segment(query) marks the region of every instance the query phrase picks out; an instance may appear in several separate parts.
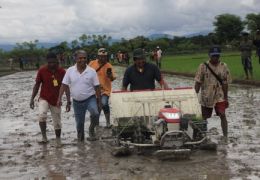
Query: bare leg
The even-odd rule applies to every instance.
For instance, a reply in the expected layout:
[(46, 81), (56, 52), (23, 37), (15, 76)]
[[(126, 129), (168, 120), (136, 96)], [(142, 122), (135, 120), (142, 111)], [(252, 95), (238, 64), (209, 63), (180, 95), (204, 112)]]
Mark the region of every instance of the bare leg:
[(228, 123), (226, 117), (225, 113), (224, 115), (223, 113), (221, 116), (220, 114), (221, 121), (221, 125), (223, 133), (223, 136), (226, 137), (228, 136)]

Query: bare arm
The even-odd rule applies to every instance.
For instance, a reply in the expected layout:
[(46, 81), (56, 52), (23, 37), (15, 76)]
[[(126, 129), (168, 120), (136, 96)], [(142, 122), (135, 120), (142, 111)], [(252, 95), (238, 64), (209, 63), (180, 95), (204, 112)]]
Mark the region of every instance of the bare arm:
[(102, 106), (101, 103), (101, 90), (99, 85), (97, 86), (95, 86), (95, 90), (96, 94), (97, 103), (99, 111), (101, 111)]
[(228, 84), (223, 84), (222, 87), (223, 92), (224, 96), (224, 99), (226, 103), (226, 107), (229, 107), (228, 94)]
[(97, 99), (100, 99), (101, 97), (101, 90), (99, 85), (97, 86), (95, 86), (95, 90)]
[(224, 99), (227, 100), (228, 100), (228, 84), (223, 84), (222, 87), (223, 92), (224, 96)]
[(40, 83), (36, 83), (33, 88), (33, 90), (30, 102), (30, 108), (33, 109), (34, 109), (34, 99), (38, 92), (40, 87)]
[(165, 89), (169, 89), (169, 87), (167, 83), (164, 79), (162, 75), (161, 76), (161, 81), (160, 79), (159, 83), (161, 87), (161, 88)]
[(196, 82), (195, 81), (195, 85), (194, 89), (195, 87), (195, 92), (198, 94), (200, 90), (201, 84), (202, 83)]
[(62, 104), (62, 97), (65, 91), (67, 101), (66, 110), (67, 112), (70, 111), (71, 102), (70, 99), (70, 90), (68, 85), (62, 84), (60, 88), (59, 95), (57, 103), (57, 106), (61, 106)]

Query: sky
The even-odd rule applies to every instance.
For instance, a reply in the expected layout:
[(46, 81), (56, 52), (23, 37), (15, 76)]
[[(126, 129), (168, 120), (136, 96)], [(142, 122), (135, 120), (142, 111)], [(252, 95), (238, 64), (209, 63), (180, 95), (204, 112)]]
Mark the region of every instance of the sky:
[(248, 13), (260, 13), (260, 0), (165, 0), (0, 0), (0, 44), (7, 43), (12, 43), (37, 40), (41, 42), (52, 42), (71, 41), (83, 34), (92, 35), (92, 34), (101, 35), (105, 34), (117, 39), (124, 38), (128, 39), (141, 35), (147, 36), (153, 34), (163, 33), (178, 36), (214, 30), (213, 23), (217, 15), (228, 13), (240, 16), (243, 20)]

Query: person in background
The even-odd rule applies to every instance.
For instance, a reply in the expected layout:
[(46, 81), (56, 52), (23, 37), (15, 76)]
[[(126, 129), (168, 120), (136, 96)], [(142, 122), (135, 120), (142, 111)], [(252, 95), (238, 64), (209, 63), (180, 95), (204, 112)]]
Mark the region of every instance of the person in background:
[(111, 53), (110, 55), (110, 59), (112, 63), (114, 63), (115, 57), (114, 53)]
[(161, 63), (162, 55), (162, 51), (159, 46), (157, 46), (156, 51), (156, 63), (159, 68), (161, 68)]
[(130, 89), (131, 91), (138, 90), (151, 90), (155, 89), (155, 80), (160, 83), (161, 87), (165, 89), (169, 88), (168, 87), (167, 83), (163, 80), (161, 73), (158, 67), (155, 65), (151, 63), (146, 62), (146, 58), (144, 50), (140, 48), (133, 50), (133, 55), (134, 65), (131, 66), (127, 68), (124, 74), (122, 86), (122, 90), (127, 90), (128, 85), (130, 85)]
[(251, 40), (249, 38), (249, 34), (247, 32), (243, 32), (242, 35), (242, 42), (241, 40), (240, 45), (241, 57), (242, 63), (246, 77), (247, 81), (249, 78), (249, 73), (251, 80), (253, 77), (252, 57), (251, 59), (253, 44)]
[[(196, 93), (200, 93), (200, 100), (202, 115), (203, 120), (208, 121), (206, 120), (212, 116), (213, 107), (215, 109), (216, 113), (221, 119), (221, 125), (224, 137), (227, 138), (228, 134), (228, 124), (225, 112), (226, 108), (228, 108), (229, 104), (228, 97), (228, 84), (231, 83), (231, 77), (230, 72), (226, 64), (220, 61), (221, 50), (219, 46), (215, 45), (209, 49), (209, 61), (204, 63), (200, 64), (197, 72), (195, 76), (195, 89)], [(213, 72), (218, 76), (214, 76), (209, 68), (211, 68)], [(218, 81), (217, 77), (219, 78)]]
[(96, 70), (99, 79), (101, 91), (101, 97), (102, 109), (104, 113), (106, 120), (106, 127), (109, 128), (110, 126), (110, 116), (109, 97), (110, 96), (112, 89), (112, 80), (113, 82), (116, 78), (113, 67), (108, 61), (108, 53), (105, 48), (100, 48), (98, 51), (98, 56), (96, 60), (90, 62), (89, 65), (91, 67)]
[(13, 70), (14, 69), (13, 64), (14, 61), (13, 58), (10, 58), (8, 59), (10, 70)]
[[(42, 143), (46, 143), (48, 142), (46, 133), (46, 129), (47, 125), (46, 123), (48, 110), (50, 110), (53, 122), (53, 124), (55, 131), (56, 137), (59, 141), (61, 134), (61, 127), (62, 129), (61, 120), (61, 108), (56, 106), (57, 101), (58, 99), (60, 86), (62, 81), (65, 74), (65, 70), (63, 68), (59, 67), (59, 63), (57, 57), (54, 53), (48, 53), (46, 59), (48, 64), (44, 66), (39, 69), (36, 78), (36, 82), (33, 88), (33, 90), (30, 102), (30, 108), (33, 109), (35, 108), (34, 101), (35, 97), (37, 94), (40, 87), (41, 86), (39, 101), (39, 125), (41, 130), (42, 136)], [(66, 108), (68, 112), (70, 108), (70, 107), (68, 103)], [(68, 93), (67, 95), (67, 99), (69, 99)]]
[(258, 56), (259, 63), (260, 65), (260, 31), (259, 28), (256, 32), (256, 35), (254, 40), (253, 41), (254, 46), (255, 44), (256, 50), (256, 56)]
[[(93, 141), (97, 140), (95, 133), (95, 128), (98, 124), (99, 116), (99, 112), (101, 107), (100, 98), (100, 85), (96, 71), (94, 69), (87, 65), (87, 53), (83, 50), (77, 50), (75, 56), (76, 64), (68, 69), (63, 79), (57, 103), (58, 106), (61, 106), (62, 102), (62, 96), (64, 92), (72, 96), (73, 102), (73, 107), (75, 116), (77, 133), (77, 137), (79, 142), (83, 142), (85, 137), (84, 127), (86, 111), (88, 110), (90, 114), (89, 136), (86, 140)], [(67, 99), (67, 104), (71, 104), (69, 99)]]
[(124, 61), (128, 66), (130, 62), (130, 60), (129, 62), (130, 58), (130, 57), (127, 51), (126, 51), (123, 53)]
[(23, 70), (24, 69), (24, 65), (22, 57), (19, 57), (18, 60), (19, 60), (19, 64), (20, 70)]

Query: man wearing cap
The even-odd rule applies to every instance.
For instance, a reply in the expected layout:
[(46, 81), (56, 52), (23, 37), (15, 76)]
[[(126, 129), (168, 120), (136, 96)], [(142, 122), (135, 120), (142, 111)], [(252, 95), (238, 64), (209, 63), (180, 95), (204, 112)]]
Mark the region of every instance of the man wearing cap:
[(243, 32), (242, 35), (242, 41), (240, 43), (241, 58), (243, 67), (245, 72), (246, 78), (247, 79), (249, 79), (249, 76), (248, 71), (250, 74), (251, 78), (253, 78), (253, 71), (251, 55), (252, 55), (253, 42), (249, 39), (249, 34), (247, 32)]
[(99, 79), (101, 91), (101, 101), (102, 107), (106, 120), (106, 127), (109, 128), (110, 126), (110, 112), (109, 101), (109, 97), (111, 93), (112, 87), (112, 81), (116, 79), (113, 67), (108, 61), (108, 54), (105, 48), (100, 48), (98, 51), (98, 56), (96, 60), (90, 62), (89, 65), (91, 67), (96, 70)]
[[(227, 137), (228, 133), (228, 124), (225, 113), (225, 109), (229, 106), (228, 99), (228, 84), (231, 83), (231, 77), (230, 72), (226, 64), (220, 61), (221, 50), (219, 46), (212, 46), (209, 51), (209, 56), (210, 60), (204, 63), (201, 63), (195, 76), (195, 91), (201, 95), (200, 100), (202, 114), (202, 118), (206, 121), (207, 119), (211, 117), (213, 109), (214, 107), (216, 114), (221, 118), (221, 125), (224, 137)], [(213, 75), (213, 71), (217, 76), (217, 77)]]
[[(52, 118), (56, 136), (57, 139), (60, 139), (61, 131), (61, 108), (56, 106), (57, 101), (62, 80), (65, 74), (65, 70), (59, 66), (58, 60), (55, 54), (51, 53), (47, 53), (47, 65), (44, 66), (39, 69), (36, 78), (36, 82), (34, 86), (31, 98), (30, 104), (30, 108), (34, 110), (34, 99), (37, 94), (40, 87), (41, 86), (39, 101), (39, 125), (41, 130), (42, 136), (42, 143), (47, 143), (46, 126), (47, 113), (49, 109), (50, 110)], [(67, 105), (66, 109), (69, 110), (69, 106)], [(69, 99), (68, 95), (66, 99)]]
[(127, 90), (128, 85), (130, 84), (130, 89), (131, 91), (138, 90), (151, 90), (155, 89), (155, 80), (159, 82), (162, 88), (163, 88), (167, 89), (168, 87), (166, 83), (164, 81), (161, 75), (159, 68), (155, 65), (151, 63), (146, 62), (146, 59), (144, 50), (140, 48), (134, 50), (133, 55), (134, 65), (131, 66), (127, 68), (124, 74), (123, 82), (122, 86), (122, 90)]
[(255, 45), (256, 49), (256, 56), (258, 56), (259, 62), (260, 65), (260, 32), (259, 28), (256, 32), (256, 35), (254, 40), (253, 43)]
[(90, 114), (89, 136), (86, 140), (92, 141), (96, 141), (95, 132), (95, 128), (98, 123), (99, 115), (99, 108), (101, 107), (100, 102), (100, 89), (98, 77), (96, 72), (94, 69), (87, 65), (87, 53), (83, 50), (78, 50), (75, 54), (76, 64), (67, 70), (61, 85), (59, 96), (57, 103), (60, 107), (62, 100), (62, 96), (64, 92), (67, 94), (71, 94), (73, 101), (73, 105), (76, 123), (77, 135), (79, 143), (80, 142), (84, 141), (85, 134), (84, 132), (84, 128), (86, 111), (88, 110)]

